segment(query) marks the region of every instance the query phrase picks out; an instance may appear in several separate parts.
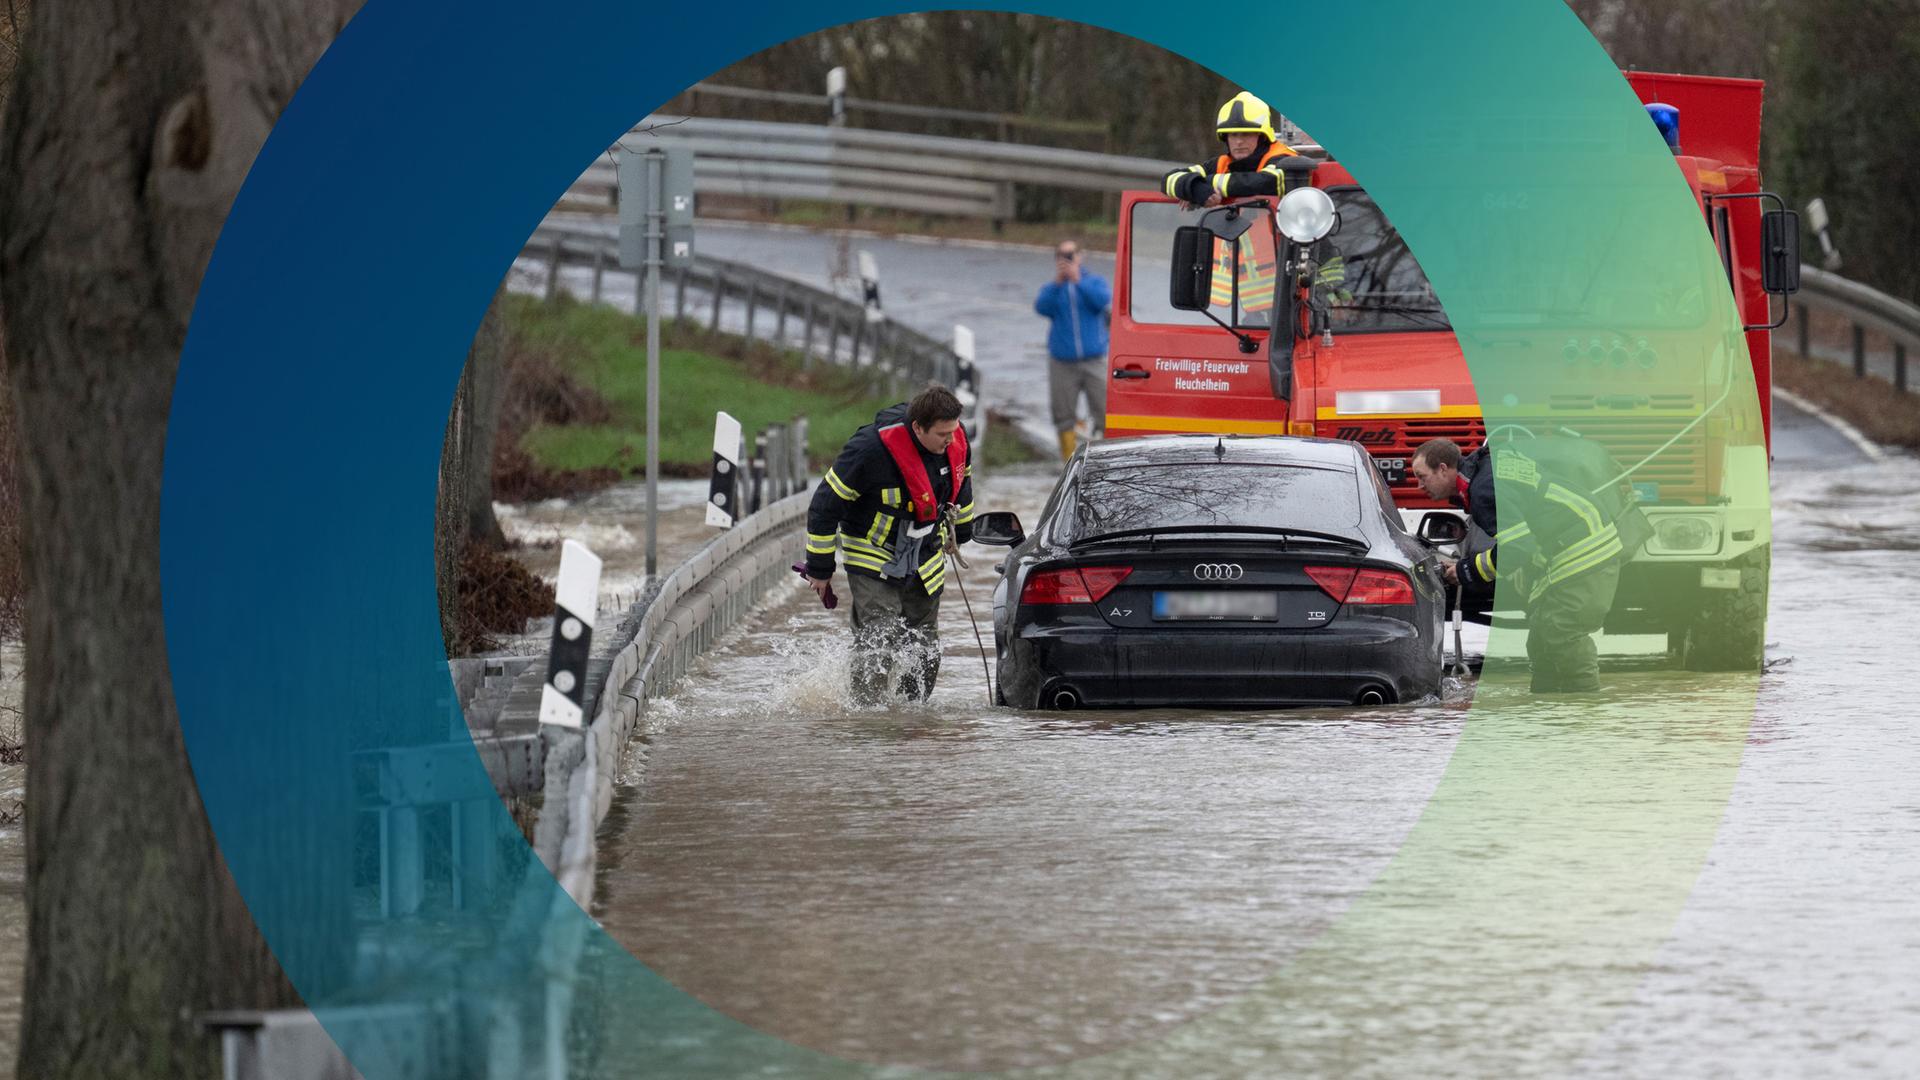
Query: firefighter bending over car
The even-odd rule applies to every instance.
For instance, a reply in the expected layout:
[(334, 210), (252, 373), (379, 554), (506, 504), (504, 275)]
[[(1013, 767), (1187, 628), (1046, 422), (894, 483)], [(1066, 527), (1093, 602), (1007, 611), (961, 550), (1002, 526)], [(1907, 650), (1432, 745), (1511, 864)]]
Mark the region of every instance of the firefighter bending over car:
[(962, 405), (950, 389), (932, 384), (908, 402), (887, 408), (851, 436), (814, 494), (808, 514), (805, 569), (809, 584), (825, 599), (834, 570), (836, 546), (846, 569), (852, 604), (851, 692), (857, 704), (877, 704), (890, 697), (897, 676), (902, 696), (923, 701), (931, 694), (940, 664), (937, 615), (946, 575), (946, 543), (970, 541), (974, 513), (970, 448), (960, 424)]
[[(1410, 460), (1410, 471), (1428, 497), (1462, 508), (1468, 517), (1469, 533), (1465, 543), (1468, 550), (1479, 551), (1491, 546), (1498, 529), (1492, 469), (1487, 468), (1488, 448), (1484, 445), (1466, 456), (1452, 440), (1440, 437), (1423, 443)], [(1467, 620), (1490, 625), (1493, 594), (1492, 586), (1479, 584), (1470, 587), (1459, 579), (1454, 564), (1445, 567), (1447, 582), (1462, 589), (1458, 606)]]
[[(1600, 631), (1611, 608), (1622, 568), (1650, 532), (1644, 517), (1626, 496), (1619, 467), (1600, 445), (1573, 436), (1528, 436), (1492, 442), (1479, 453), (1491, 463), (1481, 465), (1455, 497), (1467, 507), (1476, 524), (1458, 562), (1447, 567), (1446, 576), (1471, 594), (1478, 591), (1490, 597), (1495, 581), (1504, 574), (1526, 607), (1528, 633), (1525, 648), (1531, 665), (1531, 689), (1537, 693), (1591, 692), (1599, 689), (1597, 649), (1591, 635)], [(1506, 530), (1490, 534), (1481, 521), (1491, 504), (1505, 507)], [(1483, 498), (1475, 515), (1475, 486), (1483, 473), (1491, 473), (1492, 501)], [(1430, 464), (1445, 451), (1428, 456), (1424, 445), (1418, 455)]]

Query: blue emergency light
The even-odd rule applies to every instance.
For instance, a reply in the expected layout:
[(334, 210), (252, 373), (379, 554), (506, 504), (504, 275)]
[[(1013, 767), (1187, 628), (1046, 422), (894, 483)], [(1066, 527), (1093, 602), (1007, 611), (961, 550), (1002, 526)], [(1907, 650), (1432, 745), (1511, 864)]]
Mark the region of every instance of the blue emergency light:
[(1680, 154), (1679, 131), (1680, 110), (1676, 107), (1658, 102), (1646, 104), (1645, 108), (1673, 153)]

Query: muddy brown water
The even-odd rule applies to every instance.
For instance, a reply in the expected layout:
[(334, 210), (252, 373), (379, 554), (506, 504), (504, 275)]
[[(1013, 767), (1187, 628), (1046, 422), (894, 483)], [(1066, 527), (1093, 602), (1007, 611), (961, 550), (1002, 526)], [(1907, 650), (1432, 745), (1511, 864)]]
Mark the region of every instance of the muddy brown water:
[[(1915, 653), (1904, 632), (1920, 590), (1906, 538), (1920, 533), (1920, 462), (1804, 459), (1784, 447), (1776, 480), (1776, 547), (1768, 671), (1758, 679), (1673, 673), (1650, 638), (1607, 638), (1605, 708), (1533, 699), (1496, 663), (1477, 695), (1373, 711), (1032, 713), (993, 707), (959, 596), (942, 606), (944, 672), (932, 702), (861, 711), (845, 703), (844, 623), (795, 587), (725, 642), (643, 724), (642, 756), (604, 834), (596, 916), (641, 962), (689, 995), (767, 1036), (757, 1069), (780, 1075), (783, 1048), (805, 1048), (842, 1065), (1086, 1075), (1699, 1075), (1910, 1074), (1920, 1067), (1919, 742), (1898, 686)], [(1045, 480), (988, 478), (980, 505), (1035, 516)], [(994, 575), (983, 552), (964, 581), (983, 618)], [(700, 1050), (683, 1047), (676, 1068), (703, 1072)]]
[[(844, 704), (841, 625), (795, 588), (730, 637), (644, 725), (644, 765), (631, 769), (603, 838), (598, 917), (650, 970), (762, 1041), (707, 1045), (703, 1028), (649, 1033), (648, 1018), (602, 1002), (607, 1044), (672, 1042), (673, 1075), (905, 1073), (934, 1068), (1097, 1076), (1400, 1075), (1910, 1075), (1920, 1068), (1919, 745), (1907, 688), (1920, 572), (1907, 541), (1920, 531), (1920, 462), (1865, 460), (1829, 431), (1783, 408), (1778, 429), (1770, 665), (1757, 684), (1666, 672), (1641, 638), (1608, 641), (1606, 715), (1528, 699), (1490, 673), (1470, 710), (1458, 699), (1396, 709), (1214, 715), (1179, 712), (1036, 714), (991, 707), (963, 608), (950, 597), (943, 613), (944, 673), (930, 705), (859, 711)], [(23, 951), (22, 830), (0, 825), (0, 1076), (11, 1070)], [(1046, 481), (986, 478), (981, 505), (1032, 512)], [(690, 549), (704, 535), (682, 502), (662, 550)], [(979, 553), (966, 585), (976, 606), (988, 604), (992, 554)], [(521, 519), (566, 530), (586, 518), (550, 506)], [(21, 770), (0, 768), (0, 799), (21, 793)], [(616, 542), (614, 590), (638, 556)], [(592, 521), (620, 518), (623, 493), (609, 493)]]

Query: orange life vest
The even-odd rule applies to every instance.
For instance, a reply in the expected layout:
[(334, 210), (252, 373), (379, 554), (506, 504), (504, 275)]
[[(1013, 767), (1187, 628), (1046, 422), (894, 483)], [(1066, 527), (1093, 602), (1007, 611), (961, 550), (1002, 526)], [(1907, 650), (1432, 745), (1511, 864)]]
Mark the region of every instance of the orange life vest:
[[(932, 522), (937, 518), (939, 501), (922, 458), (920, 445), (905, 422), (878, 429), (878, 435), (902, 474), (908, 502), (916, 521), (923, 524)], [(964, 428), (959, 428), (946, 451), (952, 486), (949, 502), (957, 503), (965, 477), (967, 443)]]
[[(1255, 172), (1264, 169), (1275, 157), (1288, 156), (1297, 156), (1294, 151), (1290, 148), (1276, 142), (1262, 155), (1255, 167)], [(1217, 158), (1214, 170), (1215, 175), (1229, 172), (1234, 159), (1229, 155), (1223, 154)]]

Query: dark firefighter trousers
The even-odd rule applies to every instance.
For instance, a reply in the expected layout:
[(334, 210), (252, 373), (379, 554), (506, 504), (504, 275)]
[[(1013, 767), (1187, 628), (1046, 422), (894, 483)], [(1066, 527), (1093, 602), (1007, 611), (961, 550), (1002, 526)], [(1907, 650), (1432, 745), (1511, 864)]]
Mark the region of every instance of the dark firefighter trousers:
[(1597, 649), (1592, 635), (1600, 630), (1612, 605), (1620, 574), (1619, 563), (1611, 563), (1549, 585), (1529, 606), (1526, 648), (1531, 670), (1531, 690), (1536, 693), (1563, 693), (1596, 691), (1600, 688)]
[(940, 664), (937, 622), (940, 593), (928, 597), (917, 576), (891, 582), (863, 574), (849, 574), (854, 636), (851, 669), (851, 690), (855, 704), (875, 705), (888, 699), (897, 674), (903, 698), (924, 702), (932, 692)]

